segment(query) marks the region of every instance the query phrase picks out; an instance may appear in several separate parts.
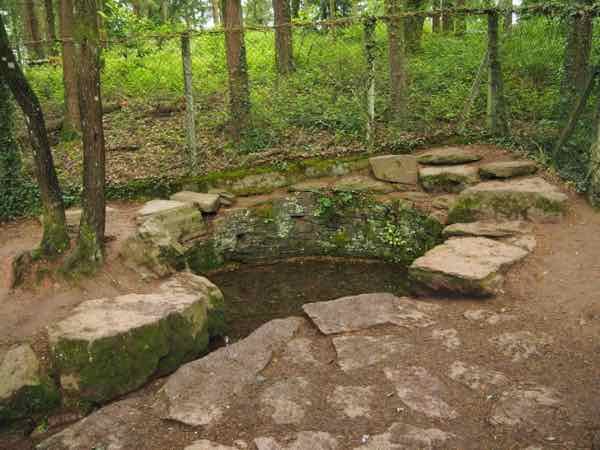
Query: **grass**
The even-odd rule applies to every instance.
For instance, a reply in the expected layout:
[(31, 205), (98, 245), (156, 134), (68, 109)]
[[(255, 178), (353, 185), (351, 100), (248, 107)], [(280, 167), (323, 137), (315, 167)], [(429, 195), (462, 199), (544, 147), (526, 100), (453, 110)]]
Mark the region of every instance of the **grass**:
[[(210, 34), (194, 37), (192, 45), (194, 85), (200, 141), (207, 156), (228, 159), (226, 164), (233, 164), (242, 155), (280, 148), (283, 153), (303, 145), (305, 156), (318, 156), (322, 147), (363, 145), (366, 120), (365, 105), (366, 76), (361, 25), (355, 25), (330, 33), (301, 29), (294, 31), (295, 73), (286, 79), (278, 79), (274, 69), (274, 47), (272, 33), (246, 32), (246, 42), (251, 88), (252, 120), (241, 144), (237, 146), (228, 141), (225, 130), (227, 119), (227, 80), (223, 35)], [(377, 50), (376, 83), (377, 142), (380, 148), (402, 151), (435, 140), (436, 134), (451, 135), (457, 133), (460, 114), (485, 50), (486, 42), (485, 24), (482, 19), (469, 19), (469, 32), (463, 37), (435, 35), (425, 30), (422, 53), (409, 56), (408, 69), (410, 81), (408, 118), (400, 127), (390, 125), (387, 109), (389, 94), (389, 78), (386, 28), (380, 23), (376, 29)], [(502, 60), (505, 82), (505, 90), (513, 133), (511, 139), (502, 143), (548, 150), (559, 129), (557, 112), (564, 42), (564, 31), (560, 22), (543, 18), (523, 20), (502, 43)], [(141, 110), (157, 103), (174, 102), (182, 97), (182, 75), (179, 41), (175, 39), (160, 43), (153, 41), (108, 48), (103, 55), (102, 86), (105, 100), (127, 101), (133, 110)], [(585, 118), (559, 165), (562, 174), (578, 182), (584, 176), (592, 119), (591, 111)], [(48, 111), (59, 112), (63, 94), (60, 66), (30, 68), (28, 75)], [(183, 150), (183, 131), (181, 123), (176, 127), (181, 136), (174, 132), (145, 133), (138, 138), (149, 140), (148, 146), (157, 145), (162, 148), (167, 166), (169, 152), (181, 154)], [(469, 128), (460, 138), (465, 141), (481, 139), (485, 116), (485, 85), (472, 112)], [(147, 126), (136, 117), (111, 122), (112, 132), (116, 140)], [(69, 158), (79, 158), (71, 145), (58, 148)], [(66, 177), (78, 171), (63, 170)]]

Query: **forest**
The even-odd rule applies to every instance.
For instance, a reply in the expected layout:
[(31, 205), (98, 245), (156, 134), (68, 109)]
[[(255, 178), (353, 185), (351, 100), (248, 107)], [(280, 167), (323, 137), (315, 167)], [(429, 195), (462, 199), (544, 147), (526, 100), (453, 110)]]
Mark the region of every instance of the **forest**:
[[(599, 5), (592, 1), (522, 2), (390, 0), (346, 1), (227, 0), (223, 1), (5, 0), (0, 11), (3, 23), (2, 106), (2, 199), (0, 217), (5, 220), (43, 212), (48, 219), (44, 241), (65, 240), (60, 211), (53, 220), (51, 211), (81, 203), (90, 208), (89, 225), (93, 242), (102, 242), (102, 206), (106, 199), (143, 198), (161, 193), (177, 180), (225, 170), (265, 165), (283, 167), (298, 159), (383, 152), (405, 153), (431, 144), (484, 142), (499, 143), (538, 160), (597, 203), (594, 148), (598, 110), (597, 70), (599, 29), (594, 26)], [(21, 76), (9, 82), (12, 65), (18, 66)], [(66, 244), (47, 243), (51, 254)]]

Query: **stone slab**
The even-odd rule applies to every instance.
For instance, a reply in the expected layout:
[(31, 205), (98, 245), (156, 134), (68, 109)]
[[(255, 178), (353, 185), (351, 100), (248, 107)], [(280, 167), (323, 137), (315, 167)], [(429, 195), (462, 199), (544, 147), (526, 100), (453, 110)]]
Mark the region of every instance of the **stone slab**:
[(435, 247), (424, 255), (413, 262), (409, 269), (409, 274), (413, 279), (432, 290), (475, 295), (492, 295), (496, 293), (502, 288), (503, 282), (502, 272), (513, 264), (527, 256), (528, 252), (520, 248), (495, 241), (490, 239), (478, 237), (452, 238), (443, 244)]
[(189, 203), (171, 200), (154, 199), (147, 202), (137, 211), (136, 218), (138, 224), (142, 223), (149, 218), (153, 216), (171, 213), (182, 208), (191, 208)]
[(455, 434), (448, 433), (436, 428), (422, 428), (403, 423), (395, 423), (384, 433), (368, 437), (363, 445), (354, 448), (354, 450), (405, 450), (409, 449), (430, 450), (437, 448), (460, 448), (454, 446), (446, 447), (446, 442), (456, 438)]
[(384, 362), (394, 361), (410, 352), (413, 348), (412, 344), (408, 344), (405, 338), (395, 335), (373, 336), (361, 336), (349, 335), (345, 336), (334, 337), (332, 341), (337, 354), (338, 364), (343, 371), (347, 372)]
[(310, 410), (312, 403), (310, 399), (311, 386), (308, 380), (302, 377), (294, 377), (277, 381), (272, 385), (265, 388), (260, 398), (266, 416), (270, 416), (272, 421), (278, 425), (300, 424)]
[(317, 431), (300, 431), (294, 435), (281, 439), (270, 437), (260, 437), (254, 440), (257, 450), (342, 450), (335, 437), (328, 433)]
[(332, 334), (367, 329), (377, 325), (391, 324), (406, 327), (427, 327), (436, 322), (424, 309), (428, 306), (419, 307), (418, 303), (407, 298), (399, 298), (389, 293), (374, 293), (340, 298), (332, 301), (304, 304), (303, 309), (323, 334)]
[(425, 191), (430, 192), (440, 192), (457, 193), (478, 182), (479, 179), (477, 167), (464, 165), (458, 165), (456, 166), (448, 166), (424, 167), (419, 170), (419, 181)]
[(392, 184), (377, 180), (370, 177), (359, 175), (353, 175), (340, 178), (339, 180), (333, 183), (332, 190), (337, 192), (341, 191), (364, 192), (383, 194), (392, 192), (396, 190)]
[(245, 442), (241, 441), (234, 443), (234, 446), (223, 445), (216, 442), (202, 439), (204, 440), (199, 440), (184, 448), (184, 450), (241, 450), (248, 449), (248, 446)]
[(481, 165), (479, 169), (481, 178), (509, 178), (528, 175), (531, 175), (537, 172), (537, 165), (532, 161), (523, 160), (519, 161), (509, 161), (489, 163)]
[(220, 195), (218, 194), (201, 193), (189, 191), (181, 191), (170, 196), (171, 200), (177, 201), (185, 203), (190, 203), (198, 207), (203, 213), (214, 213), (219, 209), (220, 203)]
[(162, 390), (165, 407), (163, 414), (165, 418), (178, 421), (191, 426), (210, 425), (219, 420), (235, 397), (247, 386), (255, 382), (257, 376), (270, 362), (274, 352), (282, 349), (293, 337), (304, 322), (302, 318), (276, 319), (260, 327), (243, 340), (217, 350), (202, 358), (180, 367), (167, 381)]
[(432, 375), (424, 367), (410, 366), (394, 369), (386, 368), (384, 372), (389, 381), (395, 386), (396, 392), (401, 401), (414, 411), (422, 414), (430, 418), (450, 420), (458, 417), (458, 413), (442, 398), (446, 393), (447, 389), (438, 378)]
[(132, 294), (86, 301), (77, 306), (66, 318), (47, 328), (54, 368), (59, 376), (62, 388), (83, 399), (95, 402), (104, 402), (140, 387), (155, 373), (167, 373), (195, 357), (207, 348), (212, 320), (222, 316), (223, 297), (219, 290), (206, 279), (187, 273), (181, 273), (161, 285), (160, 289), (155, 294)]
[(455, 223), (446, 227), (442, 232), (445, 237), (483, 237), (498, 238), (509, 237), (533, 232), (533, 227), (529, 223), (519, 220), (515, 221), (511, 221), (495, 222), (496, 221), (485, 222)]
[(461, 361), (455, 361), (450, 367), (448, 376), (453, 380), (468, 387), (469, 388), (476, 391), (487, 392), (502, 386), (509, 384), (509, 380), (503, 373), (493, 370), (488, 369), (475, 365), (468, 364)]
[(436, 329), (432, 331), (432, 337), (434, 340), (441, 341), (442, 345), (448, 350), (456, 350), (461, 346), (461, 342), (460, 338), (456, 329)]
[(553, 340), (552, 336), (545, 333), (534, 334), (528, 331), (520, 331), (516, 332), (508, 332), (495, 337), (490, 338), (489, 341), (497, 346), (501, 353), (511, 358), (513, 362), (520, 362), (528, 359), (533, 356), (541, 356), (540, 348), (552, 344)]
[(336, 386), (333, 391), (328, 397), (328, 403), (334, 408), (341, 411), (346, 416), (351, 419), (361, 418), (366, 418), (370, 417), (371, 409), (371, 405), (375, 400), (375, 393), (373, 387), (351, 386)]
[(518, 318), (514, 315), (501, 312), (499, 313), (492, 311), (481, 309), (471, 310), (466, 311), (463, 315), (467, 320), (474, 321), (484, 321), (490, 325), (496, 325), (508, 321), (516, 320)]
[(449, 165), (469, 163), (478, 161), (482, 159), (482, 155), (456, 147), (445, 147), (447, 148), (434, 149), (418, 156), (418, 161), (420, 164), (435, 165)]
[(416, 185), (418, 178), (417, 158), (412, 155), (385, 155), (370, 158), (369, 161), (373, 175), (379, 180), (407, 185)]
[(555, 390), (542, 386), (535, 386), (526, 388), (514, 388), (503, 393), (493, 407), (490, 418), (490, 423), (494, 425), (512, 427), (523, 425), (533, 426), (544, 432), (550, 432), (558, 423), (558, 419), (555, 417), (557, 410), (561, 403), (561, 399), (559, 395)]

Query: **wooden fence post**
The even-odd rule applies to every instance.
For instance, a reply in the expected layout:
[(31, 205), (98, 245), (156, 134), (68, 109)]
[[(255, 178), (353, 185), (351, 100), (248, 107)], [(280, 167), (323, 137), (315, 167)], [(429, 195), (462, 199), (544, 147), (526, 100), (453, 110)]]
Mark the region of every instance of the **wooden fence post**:
[(184, 83), (184, 92), (186, 107), (186, 158), (188, 162), (188, 171), (195, 174), (198, 164), (198, 158), (196, 138), (195, 119), (195, 112), (193, 95), (192, 72), (192, 62), (191, 53), (190, 34), (188, 32), (181, 34), (181, 42), (182, 60)]
[(376, 43), (374, 38), (375, 28), (377, 23), (375, 17), (367, 17), (364, 21), (364, 30), (365, 52), (367, 67), (367, 115), (368, 117), (366, 131), (366, 139), (368, 144), (371, 145), (374, 139), (375, 125), (375, 70), (376, 48)]
[(465, 129), (470, 116), (471, 110), (476, 100), (480, 93), (481, 85), (485, 74), (489, 64), (489, 54), (487, 49), (485, 53), (474, 80), (472, 84), (471, 90), (469, 96), (466, 101), (461, 115), (459, 128), (461, 131)]
[(501, 135), (509, 133), (508, 127), (505, 102), (503, 91), (503, 82), (499, 51), (498, 13), (494, 11), (488, 14), (488, 53), (489, 65), (487, 111), (487, 123), (488, 131), (494, 135)]
[(385, 5), (386, 13), (389, 17), (387, 24), (388, 30), (389, 61), (390, 67), (390, 81), (391, 87), (390, 110), (390, 114), (392, 122), (401, 122), (406, 115), (407, 103), (407, 93), (406, 55), (405, 50), (403, 19), (397, 16), (401, 11), (401, 0), (385, 0)]

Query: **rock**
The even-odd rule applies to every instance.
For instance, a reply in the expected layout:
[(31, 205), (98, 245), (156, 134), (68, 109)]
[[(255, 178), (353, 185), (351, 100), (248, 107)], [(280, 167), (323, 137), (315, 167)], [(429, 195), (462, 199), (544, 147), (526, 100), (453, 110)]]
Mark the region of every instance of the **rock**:
[(450, 194), (446, 195), (441, 195), (437, 196), (432, 200), (431, 205), (433, 208), (443, 210), (449, 210), (452, 206), (456, 200), (457, 196), (455, 195)]
[(442, 345), (448, 350), (455, 350), (461, 346), (461, 341), (459, 337), (456, 329), (447, 329), (443, 330), (432, 330), (432, 338), (439, 341), (442, 341)]
[(427, 327), (435, 323), (429, 314), (421, 310), (413, 303), (407, 302), (405, 298), (399, 298), (387, 293), (376, 293), (345, 297), (333, 301), (304, 304), (303, 309), (323, 334), (334, 334), (371, 328), (376, 325), (391, 324), (406, 327), (414, 327), (418, 328)]
[(371, 404), (375, 399), (374, 389), (370, 387), (352, 386), (336, 386), (333, 391), (328, 397), (328, 401), (335, 409), (341, 409), (346, 416), (352, 419), (362, 417), (369, 418), (371, 409)]
[(478, 161), (482, 159), (481, 155), (474, 153), (468, 152), (460, 148), (454, 147), (445, 148), (433, 150), (418, 156), (418, 161), (420, 164), (435, 165), (448, 165), (461, 164)]
[(475, 321), (479, 321), (483, 320), (490, 325), (495, 325), (500, 323), (517, 319), (517, 317), (513, 315), (504, 313), (494, 313), (496, 312), (480, 309), (476, 310), (470, 310), (466, 311), (463, 315), (467, 320)]
[(255, 382), (256, 377), (271, 361), (273, 352), (281, 350), (293, 337), (305, 320), (299, 318), (273, 320), (260, 327), (246, 338), (234, 344), (219, 349), (202, 358), (185, 365), (169, 377), (162, 390), (162, 394), (165, 402), (164, 417), (171, 420), (175, 420), (191, 426), (209, 425), (220, 419), (233, 399), (247, 386)]
[(495, 388), (508, 384), (509, 382), (508, 378), (500, 372), (484, 368), (474, 365), (469, 365), (461, 361), (455, 361), (450, 368), (449, 377), (453, 380), (464, 385), (473, 390), (487, 392)]
[(502, 288), (503, 282), (502, 272), (511, 265), (524, 258), (528, 253), (520, 248), (485, 238), (453, 238), (434, 248), (418, 259), (410, 266), (409, 273), (412, 279), (433, 290), (485, 296), (495, 294)]
[(147, 203), (138, 212), (137, 220), (139, 224), (136, 234), (125, 241), (120, 252), (121, 256), (136, 269), (143, 268), (160, 277), (164, 277), (173, 273), (178, 269), (183, 269), (185, 265), (183, 259), (187, 251), (186, 242), (202, 235), (206, 232), (207, 227), (199, 210), (189, 203), (163, 200), (154, 200)]
[(237, 441), (234, 445), (236, 446), (228, 446), (217, 443), (212, 441), (204, 440), (199, 440), (188, 446), (183, 450), (240, 450), (247, 449), (248, 445), (242, 441)]
[(132, 431), (136, 424), (145, 420), (143, 412), (134, 404), (135, 400), (128, 399), (111, 404), (93, 413), (87, 417), (45, 440), (35, 448), (39, 450), (81, 450), (85, 449), (122, 450), (139, 448), (139, 436)]
[(299, 337), (292, 340), (288, 343), (284, 352), (283, 357), (285, 359), (291, 364), (304, 366), (309, 365), (318, 365), (322, 364), (314, 357), (312, 350), (312, 341), (307, 338), (303, 338)]
[(254, 440), (257, 450), (338, 450), (339, 448), (337, 441), (331, 434), (323, 432), (313, 431), (302, 431), (292, 436), (288, 437), (284, 440), (280, 440), (270, 437), (260, 437)]
[(507, 161), (505, 162), (497, 162), (481, 165), (479, 169), (480, 176), (483, 178), (509, 178), (534, 174), (537, 170), (536, 164), (532, 161)]
[(354, 175), (341, 178), (333, 184), (332, 189), (337, 192), (343, 192), (347, 191), (352, 192), (359, 192), (378, 193), (383, 194), (392, 192), (396, 189), (391, 184), (376, 180), (366, 176)]
[(471, 222), (485, 220), (527, 220), (535, 222), (552, 222), (561, 218), (566, 213), (568, 197), (555, 187), (539, 177), (500, 181), (487, 181), (468, 188), (461, 193), (449, 213), (449, 223)]
[(439, 419), (454, 419), (458, 417), (457, 412), (443, 400), (442, 395), (446, 393), (446, 388), (437, 377), (431, 375), (425, 368), (413, 366), (408, 366), (395, 369), (386, 368), (384, 372), (389, 381), (395, 386), (397, 394), (401, 401), (414, 411), (421, 413), (430, 418)]
[(405, 338), (393, 335), (381, 336), (362, 336), (351, 335), (347, 336), (333, 337), (333, 344), (336, 351), (339, 365), (341, 369), (347, 372), (379, 363), (389, 361), (394, 361), (413, 350), (413, 346), (407, 343)]
[(477, 168), (470, 166), (461, 165), (457, 166), (426, 167), (419, 170), (419, 180), (424, 190), (428, 192), (446, 192), (455, 193), (463, 190), (479, 181)]
[(416, 157), (412, 155), (385, 155), (376, 157), (369, 158), (370, 166), (375, 178), (384, 181), (408, 185), (416, 185), (418, 177), (418, 170)]
[(535, 355), (540, 356), (538, 348), (541, 346), (545, 346), (549, 345), (553, 342), (553, 338), (549, 335), (545, 333), (541, 333), (536, 335), (528, 331), (520, 331), (511, 333), (509, 332), (489, 339), (489, 341), (497, 346), (502, 354), (511, 358), (513, 362), (519, 362), (527, 359)]
[(276, 189), (282, 188), (287, 186), (291, 183), (286, 174), (278, 172), (266, 172), (264, 173), (250, 174), (227, 183), (226, 188), (236, 194), (244, 196), (269, 193)]
[(71, 395), (86, 401), (102, 403), (139, 388), (153, 376), (171, 372), (180, 365), (195, 358), (208, 348), (209, 334), (218, 334), (223, 322), (223, 297), (220, 291), (206, 279), (187, 273), (182, 273), (162, 285), (158, 293), (150, 294), (132, 294), (86, 301), (75, 308), (69, 316), (48, 328), (49, 341), (55, 369), (60, 379), (61, 387)]
[(193, 204), (205, 213), (214, 213), (219, 209), (220, 203), (220, 194), (201, 193), (188, 191), (182, 191), (171, 195), (170, 199), (176, 201)]
[(537, 245), (536, 237), (532, 235), (523, 235), (521, 236), (516, 236), (504, 238), (500, 239), (501, 242), (518, 247), (530, 253), (534, 251)]
[(292, 185), (287, 189), (291, 192), (312, 192), (325, 191), (330, 189), (330, 182), (326, 181), (322, 181), (318, 179), (314, 180), (311, 180), (300, 182)]
[(264, 390), (261, 396), (262, 407), (268, 411), (265, 415), (269, 415), (275, 423), (279, 425), (290, 424), (298, 424), (303, 420), (306, 413), (310, 408), (312, 404), (310, 400), (310, 383), (304, 378), (298, 377), (278, 381)]
[(531, 225), (520, 220), (515, 221), (497, 222), (482, 222), (460, 223), (455, 223), (446, 227), (443, 231), (444, 237), (463, 237), (468, 236), (497, 238), (510, 237), (527, 233), (531, 233), (533, 229)]
[(231, 206), (235, 203), (236, 197), (233, 193), (222, 189), (214, 188), (208, 189), (208, 194), (214, 194), (219, 196), (219, 201), (221, 205), (227, 207)]
[[(456, 436), (438, 429), (433, 428), (425, 429), (402, 423), (394, 423), (385, 433), (372, 436), (365, 445), (359, 447), (355, 447), (354, 450), (403, 450), (410, 449), (431, 450), (435, 448), (447, 448), (444, 444), (447, 441), (455, 438)], [(455, 446), (451, 446), (450, 448), (455, 448)]]
[(14, 347), (5, 352), (0, 352), (0, 425), (13, 420), (24, 418), (31, 418), (33, 414), (49, 411), (60, 403), (60, 395), (51, 378), (42, 372), (38, 358), (29, 344), (22, 344)]
[(490, 424), (512, 427), (521, 425), (532, 426), (543, 432), (550, 432), (557, 425), (559, 420), (556, 416), (557, 410), (561, 402), (559, 395), (554, 390), (541, 386), (524, 389), (514, 388), (502, 394), (492, 410), (490, 420)]

